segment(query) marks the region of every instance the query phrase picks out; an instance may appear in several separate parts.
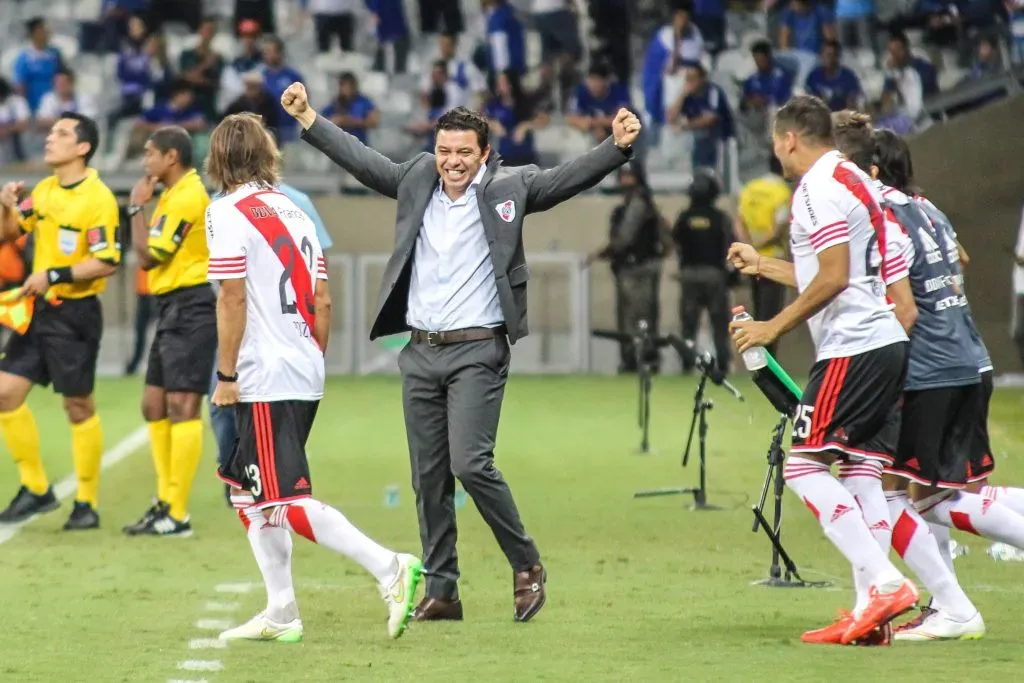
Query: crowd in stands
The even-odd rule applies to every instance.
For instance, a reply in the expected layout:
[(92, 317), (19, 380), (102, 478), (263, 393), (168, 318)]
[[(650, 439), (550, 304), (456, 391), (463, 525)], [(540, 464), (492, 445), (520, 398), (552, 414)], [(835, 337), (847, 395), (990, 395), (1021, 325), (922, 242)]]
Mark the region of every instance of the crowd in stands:
[[(1024, 0), (414, 0), (103, 0), (99, 18), (76, 17), (73, 41), (64, 29), (59, 45), (46, 18), (17, 22), (6, 35), (25, 29), (25, 43), (7, 38), (0, 78), (0, 161), (12, 162), (38, 159), (48, 125), (61, 110), (75, 110), (102, 118), (109, 164), (120, 165), (137, 155), (149, 131), (173, 122), (201, 137), (227, 113), (259, 112), (286, 149), (299, 137), (295, 123), (278, 105), (279, 94), (294, 80), (307, 83), (319, 111), (352, 134), (392, 156), (406, 156), (432, 146), (432, 123), (442, 111), (460, 104), (481, 109), (491, 121), (496, 146), (507, 164), (554, 163), (607, 136), (612, 115), (623, 105), (641, 113), (646, 124), (644, 150), (652, 167), (685, 171), (704, 165), (728, 176), (724, 163), (730, 141), (738, 141), (732, 156), (750, 148), (767, 149), (766, 126), (773, 110), (795, 92), (813, 92), (837, 109), (854, 106), (870, 111), (882, 125), (907, 134), (932, 124), (924, 103), (941, 90), (1001, 73), (1024, 52)], [(54, 0), (18, 4), (37, 11)], [(78, 83), (90, 71), (89, 89)]]

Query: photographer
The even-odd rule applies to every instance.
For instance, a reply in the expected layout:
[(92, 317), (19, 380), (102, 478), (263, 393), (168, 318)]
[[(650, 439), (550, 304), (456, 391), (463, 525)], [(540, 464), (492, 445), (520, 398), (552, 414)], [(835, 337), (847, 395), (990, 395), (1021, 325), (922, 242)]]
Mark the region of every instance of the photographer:
[[(623, 196), (623, 202), (612, 211), (609, 244), (588, 258), (588, 264), (596, 260), (608, 260), (615, 279), (617, 324), (619, 333), (636, 336), (642, 320), (647, 322), (646, 335), (657, 338), (659, 313), (658, 294), (662, 260), (666, 252), (666, 242), (662, 237), (665, 221), (656, 208), (642, 165), (635, 160), (622, 167), (619, 173), (619, 189)], [(637, 372), (637, 352), (633, 342), (621, 344), (620, 372)], [(654, 373), (659, 370), (660, 358), (657, 348), (644, 349), (644, 361)]]
[[(729, 274), (725, 257), (732, 239), (731, 219), (714, 205), (721, 191), (718, 182), (710, 172), (698, 171), (689, 189), (690, 207), (680, 214), (672, 230), (672, 237), (679, 260), (679, 277), (682, 287), (680, 310), (683, 338), (695, 344), (702, 311), (708, 310), (715, 346), (717, 366), (724, 373), (728, 372), (731, 353), (728, 329), (729, 321)], [(684, 359), (684, 371), (690, 371), (694, 368), (692, 359)]]

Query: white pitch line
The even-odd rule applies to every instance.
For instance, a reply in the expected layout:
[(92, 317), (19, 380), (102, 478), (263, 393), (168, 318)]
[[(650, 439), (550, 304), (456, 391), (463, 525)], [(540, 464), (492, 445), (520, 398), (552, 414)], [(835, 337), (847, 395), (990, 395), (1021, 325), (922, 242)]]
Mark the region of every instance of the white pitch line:
[(224, 593), (245, 594), (250, 592), (263, 584), (247, 583), (227, 583), (223, 584), (220, 584), (215, 587), (215, 592)]
[(229, 602), (212, 601), (205, 603), (205, 610), (213, 612), (229, 612), (237, 610), (240, 606), (240, 604), (236, 602)]
[(233, 627), (233, 622), (229, 620), (219, 619), (201, 619), (196, 622), (196, 628), (201, 630), (216, 631), (223, 631)]
[(196, 671), (220, 671), (224, 668), (223, 663), (219, 660), (187, 660), (176, 663), (179, 670)]
[(208, 683), (206, 679), (197, 680), (193, 679), (169, 679), (166, 683)]
[[(103, 455), (101, 463), (101, 471), (106, 470), (133, 454), (149, 442), (149, 435), (147, 426), (142, 426), (131, 432)], [(73, 473), (59, 481), (54, 487), (54, 492), (58, 499), (65, 500), (74, 494), (77, 489), (77, 478)], [(25, 525), (29, 524), (38, 517), (35, 517), (21, 523), (0, 528), (0, 544), (7, 542), (16, 536)]]
[(201, 649), (227, 649), (227, 641), (214, 638), (194, 638), (189, 641), (189, 648), (194, 650)]

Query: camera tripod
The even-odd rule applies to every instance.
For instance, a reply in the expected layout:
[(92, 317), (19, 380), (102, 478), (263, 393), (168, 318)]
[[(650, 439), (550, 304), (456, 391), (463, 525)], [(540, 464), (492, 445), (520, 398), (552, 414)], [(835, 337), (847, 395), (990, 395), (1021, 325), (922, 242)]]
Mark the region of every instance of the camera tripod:
[(686, 446), (682, 460), (682, 467), (687, 466), (695, 429), (698, 433), (699, 448), (699, 486), (695, 488), (673, 488), (641, 491), (634, 493), (634, 498), (641, 498), (674, 495), (692, 494), (695, 502), (690, 506), (690, 510), (720, 510), (720, 507), (707, 503), (706, 486), (706, 440), (708, 429), (707, 412), (714, 408), (713, 401), (704, 397), (707, 382), (711, 375), (712, 365), (708, 363), (698, 363), (702, 371), (702, 375), (697, 388), (694, 399), (694, 410)]
[[(768, 452), (768, 468), (758, 505), (752, 508), (755, 519), (752, 530), (755, 534), (759, 528), (763, 529), (772, 544), (772, 561), (768, 578), (755, 582), (755, 584), (773, 587), (826, 587), (832, 585), (829, 581), (815, 582), (805, 581), (799, 574), (798, 568), (781, 544), (782, 500), (785, 487), (783, 468), (785, 454), (782, 448), (789, 416), (781, 413), (779, 422), (774, 429), (773, 436)], [(774, 505), (774, 523), (770, 525), (762, 512), (767, 501), (769, 489), (773, 489)], [(784, 576), (779, 564), (780, 558), (786, 567)]]

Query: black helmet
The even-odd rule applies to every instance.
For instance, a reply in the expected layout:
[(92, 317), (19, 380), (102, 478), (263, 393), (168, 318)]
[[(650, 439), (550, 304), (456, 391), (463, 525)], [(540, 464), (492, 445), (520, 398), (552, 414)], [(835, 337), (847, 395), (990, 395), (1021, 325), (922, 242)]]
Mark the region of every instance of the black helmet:
[(713, 173), (704, 169), (699, 169), (695, 172), (693, 180), (689, 188), (688, 193), (693, 204), (708, 205), (713, 204), (720, 194), (720, 187), (717, 179)]

